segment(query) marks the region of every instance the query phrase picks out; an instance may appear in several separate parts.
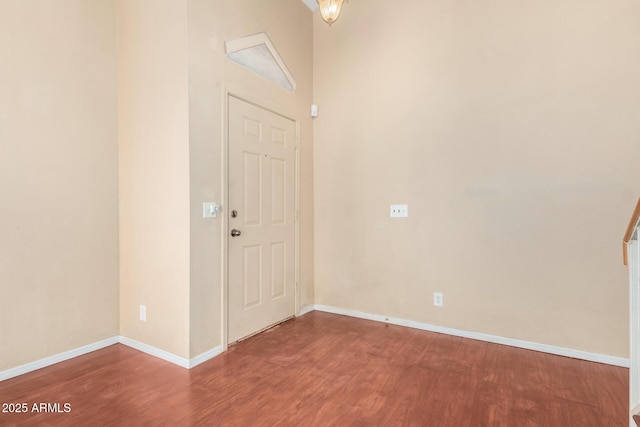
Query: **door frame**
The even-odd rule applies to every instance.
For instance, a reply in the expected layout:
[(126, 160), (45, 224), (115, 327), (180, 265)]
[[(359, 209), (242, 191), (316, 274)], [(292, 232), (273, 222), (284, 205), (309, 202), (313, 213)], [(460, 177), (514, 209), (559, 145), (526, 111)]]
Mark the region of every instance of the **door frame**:
[(221, 325), (222, 351), (226, 351), (228, 347), (229, 303), (229, 245), (230, 241), (229, 234), (229, 214), (228, 210), (229, 198), (229, 174), (230, 170), (229, 161), (229, 98), (232, 97), (283, 117), (294, 122), (295, 126), (294, 159), (294, 299), (294, 316), (299, 316), (300, 305), (299, 300), (300, 291), (299, 286), (299, 197), (300, 131), (300, 119), (296, 119), (294, 115), (289, 113), (285, 108), (265, 102), (250, 95), (246, 95), (244, 91), (223, 86), (221, 91), (222, 131), (222, 162), (221, 175), (222, 188), (221, 231), (222, 235), (221, 244), (222, 259), (221, 264)]

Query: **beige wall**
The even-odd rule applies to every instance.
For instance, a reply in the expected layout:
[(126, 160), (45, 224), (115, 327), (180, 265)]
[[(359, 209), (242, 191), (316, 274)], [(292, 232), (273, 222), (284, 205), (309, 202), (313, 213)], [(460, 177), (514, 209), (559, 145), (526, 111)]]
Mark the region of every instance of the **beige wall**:
[[(348, 3), (339, 22), (330, 27), (318, 20), (299, 0), (237, 1), (210, 0), (59, 0), (0, 0), (0, 141), (0, 215), (0, 324), (0, 371), (119, 334), (189, 358), (222, 344), (224, 218), (202, 220), (202, 201), (224, 202), (224, 94), (229, 91), (300, 121), (300, 306), (323, 304), (623, 357), (628, 356), (626, 272), (620, 261), (620, 237), (639, 192), (640, 75), (640, 4), (631, 0), (612, 2), (566, 0), (514, 5), (494, 0), (480, 4), (408, 0), (393, 9), (381, 0)], [(224, 41), (266, 30), (298, 82), (298, 92), (290, 94), (225, 59)], [(409, 203), (410, 218), (403, 220), (388, 219), (389, 203)], [(433, 291), (444, 292), (445, 307), (437, 309), (431, 305)], [(321, 115), (313, 124), (307, 112), (311, 102), (319, 103)], [(147, 305), (148, 322), (138, 321), (138, 304)]]
[[(222, 343), (222, 302), (225, 282), (223, 264), (223, 229), (226, 210), (215, 220), (202, 220), (202, 201), (223, 202), (226, 195), (224, 186), (226, 157), (225, 152), (225, 136), (226, 92), (233, 93), (299, 121), (300, 133), (300, 305), (304, 307), (313, 303), (313, 211), (312, 124), (309, 114), (309, 107), (312, 102), (312, 14), (300, 0), (278, 0), (260, 1), (244, 0), (230, 1), (188, 0), (189, 29), (189, 117), (191, 200), (191, 273), (190, 350), (193, 357)], [(290, 93), (226, 59), (224, 42), (259, 32), (266, 32), (296, 80), (297, 92)]]
[[(57, 2), (0, 0), (3, 65), (0, 69), (2, 97), (0, 140), (12, 142), (1, 146), (0, 190), (7, 203), (1, 211), (3, 241), (0, 269), (2, 337), (1, 370), (119, 334), (189, 359), (222, 344), (224, 275), (222, 239), (223, 219), (202, 220), (202, 201), (224, 202), (224, 97), (227, 90), (300, 121), (300, 306), (313, 304), (313, 257), (312, 124), (308, 114), (312, 90), (312, 13), (298, 0), (281, 0), (263, 4), (250, 1), (125, 0), (110, 1), (62, 0)], [(266, 30), (295, 77), (299, 88), (293, 95), (226, 60), (223, 41)], [(147, 322), (138, 320), (140, 304), (147, 306)]]
[[(223, 252), (225, 153), (224, 120), (226, 112), (224, 98), (227, 90), (301, 121), (301, 253), (301, 305), (310, 305), (313, 300), (313, 224), (311, 119), (307, 116), (312, 90), (312, 14), (298, 0), (283, 0), (266, 3), (192, 0), (187, 1), (121, 0), (119, 4), (119, 78), (121, 293), (120, 304), (121, 334), (186, 358), (192, 358), (223, 344), (224, 257)], [(297, 80), (299, 90), (293, 94), (227, 61), (223, 41), (262, 31), (267, 32)], [(202, 202), (223, 203), (223, 213), (216, 219), (202, 219)], [(139, 304), (147, 305), (147, 322), (138, 321)]]
[(0, 154), (0, 371), (118, 335), (118, 191), (115, 2), (100, 0), (62, 0), (53, 2), (37, 0), (0, 0)]
[[(621, 263), (621, 237), (640, 191), (640, 26), (640, 3), (634, 0), (608, 1), (550, 0), (524, 3), (499, 1), (465, 2), (407, 0), (402, 2), (374, 0), (348, 2), (339, 21), (331, 27), (314, 17), (314, 101), (320, 105), (320, 116), (314, 123), (315, 215), (315, 303), (628, 358), (628, 305), (626, 272)], [(389, 219), (390, 203), (408, 203), (409, 219)], [(435, 291), (444, 292), (444, 308), (434, 308), (431, 302)]]
[[(189, 149), (187, 15), (186, 0), (118, 0), (118, 71), (120, 238), (120, 334), (183, 357), (189, 357), (189, 288), (190, 284), (189, 193)], [(139, 307), (143, 303), (147, 309), (147, 322), (139, 321)]]

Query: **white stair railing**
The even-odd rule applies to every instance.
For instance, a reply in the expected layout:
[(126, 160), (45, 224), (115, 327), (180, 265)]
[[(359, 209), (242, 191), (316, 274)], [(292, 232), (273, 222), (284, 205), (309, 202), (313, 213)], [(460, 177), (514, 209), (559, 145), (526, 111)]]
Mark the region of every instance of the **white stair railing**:
[(623, 253), (624, 262), (628, 267), (629, 274), (630, 304), (630, 372), (629, 379), (630, 413), (629, 422), (631, 427), (637, 427), (636, 423), (634, 419), (634, 415), (640, 419), (640, 244), (639, 240), (640, 236), (640, 199), (639, 199), (623, 240)]

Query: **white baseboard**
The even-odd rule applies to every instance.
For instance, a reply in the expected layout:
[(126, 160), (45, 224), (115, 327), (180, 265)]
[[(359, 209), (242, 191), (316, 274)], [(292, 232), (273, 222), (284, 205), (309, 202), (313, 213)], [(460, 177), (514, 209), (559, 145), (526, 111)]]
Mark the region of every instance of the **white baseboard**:
[(122, 344), (155, 357), (157, 357), (188, 369), (192, 368), (209, 360), (223, 353), (222, 346), (218, 346), (189, 360), (168, 352), (138, 341), (122, 336), (116, 336), (55, 355), (2, 371), (0, 371), (0, 381), (2, 381), (71, 359), (118, 343)]
[(629, 359), (560, 347), (504, 337), (457, 329), (439, 326), (402, 319), (379, 315), (322, 305), (314, 305), (313, 308), (319, 311), (381, 322), (450, 335), (510, 346), (578, 359), (622, 367), (629, 368), (631, 363)]
[(119, 342), (122, 344), (155, 357), (165, 360), (187, 369), (192, 368), (209, 360), (217, 356), (222, 353), (222, 346), (218, 346), (191, 359), (187, 359), (182, 357), (158, 348), (120, 335)]
[(223, 353), (223, 347), (220, 345), (189, 360), (189, 368), (192, 368), (205, 362)]
[(122, 344), (155, 357), (162, 359), (188, 369), (189, 367), (189, 360), (187, 359), (169, 352), (147, 344), (139, 341), (122, 336), (120, 336), (118, 341)]
[[(627, 368), (631, 367), (629, 359), (554, 346), (475, 332), (439, 326), (402, 319), (367, 313), (323, 305), (314, 305), (301, 308), (299, 316), (315, 310), (403, 326), (499, 344), (600, 363)], [(67, 360), (119, 343), (175, 364), (187, 369), (192, 368), (209, 360), (219, 355), (223, 352), (222, 346), (218, 346), (191, 359), (187, 359), (166, 351), (123, 336), (110, 338), (12, 368), (0, 372), (0, 382), (21, 375)]]
[(314, 310), (314, 305), (310, 305), (308, 306), (307, 306), (300, 308), (298, 317), (302, 316)]
[(0, 381), (2, 381), (21, 375), (58, 363), (101, 349), (119, 343), (119, 337), (112, 337), (107, 339), (103, 340), (77, 348), (32, 362), (8, 369), (0, 372)]

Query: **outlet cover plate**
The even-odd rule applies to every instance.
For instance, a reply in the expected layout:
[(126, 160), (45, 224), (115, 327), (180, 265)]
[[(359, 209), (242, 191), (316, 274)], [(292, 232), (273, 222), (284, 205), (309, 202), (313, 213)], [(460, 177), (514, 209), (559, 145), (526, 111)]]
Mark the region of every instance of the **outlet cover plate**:
[(399, 204), (397, 205), (393, 204), (395, 205), (390, 205), (390, 217), (393, 218), (401, 218), (408, 217), (408, 205), (404, 204)]
[(435, 292), (434, 295), (434, 303), (433, 301), (434, 306), (441, 307), (443, 307), (443, 294), (441, 293)]

